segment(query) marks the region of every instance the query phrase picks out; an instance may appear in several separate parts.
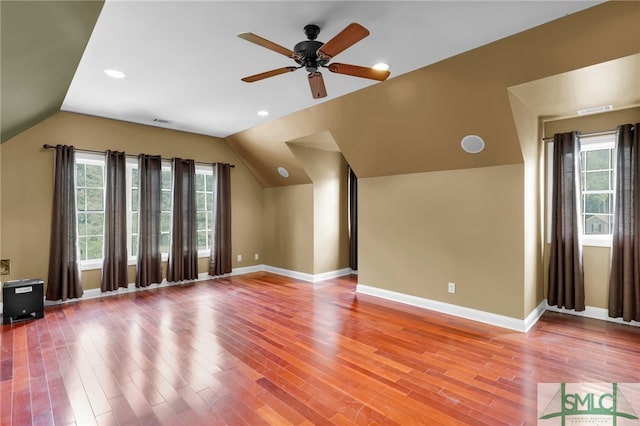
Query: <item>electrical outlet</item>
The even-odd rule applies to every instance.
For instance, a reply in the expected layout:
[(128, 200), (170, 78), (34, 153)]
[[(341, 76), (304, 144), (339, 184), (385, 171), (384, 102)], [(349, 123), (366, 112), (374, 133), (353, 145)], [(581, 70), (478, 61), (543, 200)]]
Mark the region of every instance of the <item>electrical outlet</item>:
[(242, 261), (242, 255), (240, 254), (238, 255), (237, 256), (237, 261), (240, 262)]
[(254, 258), (255, 260), (259, 260), (259, 254), (257, 253), (255, 253)]
[(10, 273), (10, 259), (4, 259), (0, 260), (0, 275), (9, 275)]
[(451, 293), (455, 293), (456, 291), (456, 284), (452, 282), (449, 282), (448, 285), (448, 292)]

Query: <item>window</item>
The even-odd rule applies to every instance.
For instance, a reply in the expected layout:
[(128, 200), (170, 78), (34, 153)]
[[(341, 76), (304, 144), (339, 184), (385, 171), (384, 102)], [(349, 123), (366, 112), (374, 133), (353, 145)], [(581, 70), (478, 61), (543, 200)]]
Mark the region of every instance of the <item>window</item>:
[(171, 190), (172, 184), (171, 164), (167, 162), (163, 162), (161, 174), (161, 213), (160, 236), (160, 250), (163, 255), (163, 260), (165, 260), (165, 253), (167, 260), (170, 247), (170, 242), (172, 210), (172, 194)]
[[(580, 184), (581, 188), (580, 209), (582, 217), (583, 245), (610, 246), (613, 227), (613, 199), (615, 175), (615, 133), (603, 135), (580, 137)], [(553, 141), (548, 146), (547, 156), (548, 166), (547, 184), (548, 192), (548, 234), (547, 241), (551, 242), (551, 202), (553, 147)]]
[(593, 241), (595, 237), (610, 239), (613, 228), (613, 211), (614, 167), (615, 162), (614, 153), (615, 140), (613, 135), (580, 138), (581, 152), (581, 211), (584, 237), (588, 240)]
[(213, 217), (213, 171), (211, 167), (196, 167), (196, 187), (197, 243), (200, 254), (208, 255), (211, 245), (211, 237)]
[(90, 264), (101, 265), (103, 252), (104, 218), (104, 161), (103, 157), (84, 154), (76, 154), (76, 206), (79, 258), (82, 264), (86, 265)]
[[(102, 265), (104, 231), (105, 161), (103, 155), (76, 153), (76, 187), (78, 243), (81, 269), (96, 269)], [(213, 191), (214, 183), (212, 167), (196, 166), (196, 177), (197, 241), (200, 256), (208, 256), (211, 245), (211, 235), (213, 216)], [(127, 158), (127, 247), (130, 264), (134, 264), (136, 259), (138, 238), (138, 164), (136, 158)], [(170, 246), (172, 207), (172, 175), (170, 162), (163, 162), (161, 181), (161, 211), (160, 250), (163, 256), (163, 260), (167, 260)]]

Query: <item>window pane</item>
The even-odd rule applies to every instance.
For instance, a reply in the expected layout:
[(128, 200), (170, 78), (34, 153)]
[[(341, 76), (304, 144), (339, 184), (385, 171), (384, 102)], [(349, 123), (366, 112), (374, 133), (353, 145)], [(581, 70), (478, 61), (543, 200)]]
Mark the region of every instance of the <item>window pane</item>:
[(86, 170), (86, 187), (103, 187), (103, 167), (98, 165), (85, 164)]
[(90, 211), (103, 211), (103, 189), (86, 189), (86, 209)]
[(171, 216), (169, 212), (162, 212), (161, 215), (161, 227), (160, 225), (161, 232), (169, 232), (171, 228)]
[(196, 195), (196, 210), (201, 211), (206, 210), (205, 199), (205, 194), (202, 192), (197, 192)]
[(132, 189), (131, 194), (131, 199), (132, 211), (137, 211), (138, 209), (138, 201), (139, 203), (138, 194), (138, 190), (136, 189)]
[(209, 174), (207, 174), (205, 179), (206, 181), (206, 185), (207, 191), (211, 191), (212, 190), (213, 182), (213, 175)]
[(138, 169), (136, 168), (132, 168), (131, 173), (131, 186), (135, 188), (138, 188)]
[(132, 222), (131, 224), (132, 234), (137, 234), (138, 232), (138, 215), (135, 211), (131, 214), (131, 218)]
[(606, 214), (611, 213), (611, 204), (612, 206), (611, 194), (585, 194), (584, 209), (584, 214), (591, 214), (604, 213)]
[(170, 211), (171, 209), (171, 193), (167, 191), (162, 191), (161, 196), (161, 210), (164, 211)]
[(78, 225), (77, 227), (79, 236), (86, 236), (87, 233), (86, 228), (86, 221), (87, 221), (86, 217), (86, 213), (78, 213), (77, 216), (77, 221)]
[(609, 161), (610, 149), (587, 151), (584, 153), (586, 157), (586, 170), (598, 170), (609, 169), (610, 167)]
[(198, 249), (206, 249), (207, 247), (207, 231), (198, 231), (197, 234), (197, 241)]
[(168, 253), (169, 249), (170, 235), (165, 233), (163, 233), (162, 235), (161, 233), (160, 244), (160, 251), (163, 253)]
[(84, 187), (85, 185), (85, 165), (83, 164), (76, 164), (76, 185), (79, 186)]
[(605, 235), (610, 234), (612, 229), (613, 219), (613, 215), (586, 215), (585, 219), (584, 232), (585, 234), (594, 235), (599, 235), (597, 234)]
[(213, 212), (209, 211), (207, 214), (207, 219), (208, 223), (207, 227), (210, 231), (212, 229), (213, 225)]
[(601, 171), (599, 172), (588, 172), (586, 173), (584, 190), (588, 191), (601, 190), (609, 190), (610, 188), (609, 180), (610, 172), (608, 171)]
[(78, 245), (80, 253), (80, 260), (87, 260), (86, 239), (87, 241), (86, 237), (79, 237), (78, 240)]
[(93, 237), (87, 237), (87, 259), (102, 259), (102, 243), (103, 237), (99, 236)]
[(170, 190), (171, 188), (171, 173), (172, 172), (163, 170), (162, 173), (162, 189), (165, 189)]
[(195, 183), (196, 191), (203, 191), (205, 190), (204, 181), (204, 175), (200, 174), (196, 174), (195, 177)]
[(103, 213), (87, 213), (87, 235), (103, 235)]
[(79, 188), (76, 192), (76, 200), (77, 210), (80, 211), (85, 211), (86, 209), (86, 194), (85, 189)]
[(196, 228), (198, 231), (207, 229), (207, 216), (206, 212), (198, 212), (196, 215), (197, 220), (196, 223)]
[(137, 246), (138, 239), (137, 235), (132, 235), (131, 241), (132, 241), (131, 251), (130, 255), (133, 256), (137, 256), (137, 254), (138, 244)]

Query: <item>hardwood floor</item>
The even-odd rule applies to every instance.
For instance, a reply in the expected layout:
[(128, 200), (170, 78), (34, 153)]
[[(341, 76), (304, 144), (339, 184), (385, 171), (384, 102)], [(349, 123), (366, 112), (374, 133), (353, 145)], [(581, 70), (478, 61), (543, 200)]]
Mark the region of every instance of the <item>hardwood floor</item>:
[(138, 424), (195, 425), (199, 424), (260, 425), (358, 424), (363, 425), (457, 424), (490, 425), (536, 424), (537, 382), (640, 382), (640, 332), (639, 328), (547, 312), (529, 333), (523, 334), (356, 294), (354, 277), (345, 277), (312, 284), (266, 273), (253, 274), (126, 294), (48, 307), (44, 319), (2, 326), (0, 368), (0, 424), (5, 425), (134, 425)]

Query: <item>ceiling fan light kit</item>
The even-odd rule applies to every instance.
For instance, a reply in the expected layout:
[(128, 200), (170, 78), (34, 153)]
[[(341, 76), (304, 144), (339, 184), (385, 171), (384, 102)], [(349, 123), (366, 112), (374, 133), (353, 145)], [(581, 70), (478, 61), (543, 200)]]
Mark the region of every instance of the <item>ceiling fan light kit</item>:
[(311, 24), (304, 26), (304, 32), (308, 39), (295, 44), (293, 51), (252, 33), (240, 33), (238, 37), (293, 59), (299, 66), (289, 66), (276, 69), (245, 77), (240, 80), (250, 83), (294, 71), (303, 67), (308, 73), (308, 79), (312, 95), (314, 99), (326, 97), (327, 93), (322, 75), (318, 68), (325, 68), (334, 73), (382, 81), (386, 80), (390, 76), (390, 71), (347, 64), (335, 63), (328, 64), (335, 56), (369, 35), (369, 31), (358, 23), (352, 23), (326, 43), (315, 40), (319, 36), (320, 29), (317, 25)]

